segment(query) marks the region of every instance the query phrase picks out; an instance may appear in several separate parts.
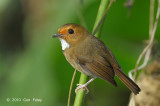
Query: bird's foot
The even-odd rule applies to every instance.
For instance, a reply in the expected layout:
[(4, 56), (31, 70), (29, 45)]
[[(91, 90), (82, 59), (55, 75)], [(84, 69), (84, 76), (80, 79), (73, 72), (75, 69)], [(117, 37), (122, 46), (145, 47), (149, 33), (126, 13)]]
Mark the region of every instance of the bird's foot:
[(76, 94), (79, 89), (86, 90), (86, 94), (88, 94), (89, 91), (86, 84), (81, 85), (83, 84), (77, 84), (78, 87), (75, 89), (75, 92)]

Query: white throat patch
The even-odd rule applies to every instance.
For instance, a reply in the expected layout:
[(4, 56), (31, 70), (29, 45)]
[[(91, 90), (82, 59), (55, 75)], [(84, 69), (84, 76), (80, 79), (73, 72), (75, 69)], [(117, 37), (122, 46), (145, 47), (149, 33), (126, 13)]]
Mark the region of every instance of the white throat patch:
[(61, 44), (62, 46), (62, 50), (66, 50), (65, 49), (70, 47), (69, 43), (68, 43), (63, 39), (60, 38)]

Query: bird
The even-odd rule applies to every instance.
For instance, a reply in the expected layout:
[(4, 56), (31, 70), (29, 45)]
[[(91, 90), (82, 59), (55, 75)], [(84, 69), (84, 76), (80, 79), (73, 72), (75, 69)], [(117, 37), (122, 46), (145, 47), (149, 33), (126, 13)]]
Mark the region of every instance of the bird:
[(59, 28), (57, 33), (51, 36), (54, 38), (58, 38), (60, 40), (62, 48), (63, 53), (66, 59), (71, 65), (74, 68), (80, 72), (86, 75), (91, 77), (91, 79), (89, 81), (82, 85), (83, 84), (77, 84), (79, 85), (75, 90), (76, 93), (79, 89), (86, 89), (88, 93), (88, 91), (87, 87), (94, 79), (99, 78), (106, 81), (116, 87), (118, 85), (117, 84), (114, 78), (116, 76), (132, 91), (135, 95), (139, 93), (141, 90), (138, 85), (125, 74), (117, 61), (111, 50), (100, 40), (91, 34), (83, 27), (77, 24), (71, 23), (64, 25)]

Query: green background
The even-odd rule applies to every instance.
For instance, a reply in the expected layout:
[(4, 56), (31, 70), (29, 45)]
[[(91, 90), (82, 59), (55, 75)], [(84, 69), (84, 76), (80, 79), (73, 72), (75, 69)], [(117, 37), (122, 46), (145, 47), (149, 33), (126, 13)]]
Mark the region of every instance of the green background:
[[(67, 99), (70, 83), (74, 70), (63, 56), (59, 40), (51, 38), (51, 35), (55, 34), (60, 26), (67, 23), (75, 23), (80, 24), (80, 23), (77, 11), (77, 5), (81, 5), (81, 10), (85, 20), (89, 32), (92, 32), (92, 30), (95, 20), (100, 2), (100, 0), (82, 0), (76, 4), (74, 0), (4, 0), (0, 0), (0, 105), (3, 106), (66, 106), (67, 102)], [(137, 59), (145, 45), (144, 41), (148, 39), (149, 25), (149, 0), (135, 0), (133, 7), (129, 10), (124, 7), (125, 0), (117, 0), (111, 7), (106, 17), (100, 39), (112, 50), (122, 68), (125, 72), (127, 74), (130, 69), (134, 68)], [(130, 92), (120, 80), (116, 78), (118, 85), (116, 88), (100, 79), (97, 79), (88, 86), (90, 91), (85, 97), (84, 106), (123, 106), (128, 104)], [(80, 73), (78, 71), (76, 77), (74, 84), (74, 90), (78, 82)], [(156, 34), (156, 40), (159, 40), (160, 30), (159, 25)], [(42, 99), (42, 102), (33, 102), (32, 98), (37, 98)], [(74, 91), (73, 89), (71, 100), (71, 104), (73, 104), (75, 95)], [(24, 97), (32, 100), (29, 102), (23, 102)], [(16, 98), (19, 98), (23, 101), (11, 101)], [(9, 103), (5, 100), (9, 98)], [(155, 8), (157, 5), (157, 0), (156, 2)], [(155, 12), (156, 14), (156, 7)]]

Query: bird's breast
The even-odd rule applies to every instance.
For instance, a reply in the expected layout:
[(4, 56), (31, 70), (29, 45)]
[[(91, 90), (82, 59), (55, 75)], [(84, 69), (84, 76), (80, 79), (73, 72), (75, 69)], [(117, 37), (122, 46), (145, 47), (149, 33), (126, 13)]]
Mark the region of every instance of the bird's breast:
[(71, 65), (73, 67), (77, 70), (80, 71), (80, 72), (85, 74), (89, 76), (93, 76), (92, 75), (83, 69), (80, 65), (80, 64), (77, 63), (77, 58), (75, 53), (73, 52), (75, 51), (70, 49), (72, 48), (69, 48), (64, 51), (63, 52), (64, 55), (66, 59)]

